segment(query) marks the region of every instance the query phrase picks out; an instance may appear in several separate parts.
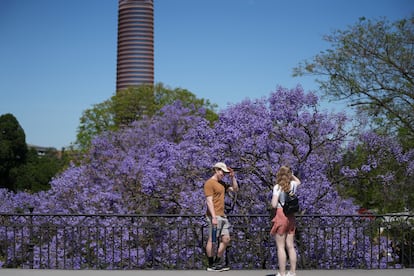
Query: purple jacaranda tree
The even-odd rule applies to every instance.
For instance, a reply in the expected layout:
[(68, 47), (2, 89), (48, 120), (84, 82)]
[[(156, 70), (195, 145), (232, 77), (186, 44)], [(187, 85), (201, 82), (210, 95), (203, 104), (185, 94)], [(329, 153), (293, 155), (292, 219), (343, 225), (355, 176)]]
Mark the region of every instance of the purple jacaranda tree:
[[(237, 197), (233, 194), (229, 196), (232, 214), (266, 214), (270, 212), (270, 199), (276, 173), (281, 164), (291, 166), (302, 182), (299, 193), (303, 214), (353, 214), (357, 208), (350, 199), (342, 199), (328, 178), (331, 167), (341, 159), (342, 148), (347, 137), (346, 127), (347, 119), (344, 114), (323, 112), (319, 110), (317, 97), (312, 93), (307, 93), (299, 86), (293, 89), (279, 88), (267, 98), (252, 100), (247, 99), (240, 103), (229, 106), (219, 113), (219, 120), (213, 125), (203, 117), (203, 111), (184, 107), (178, 102), (163, 108), (158, 115), (140, 120), (117, 132), (107, 132), (94, 139), (91, 148), (80, 165), (73, 165), (52, 180), (50, 190), (32, 195), (21, 193), (14, 195), (2, 192), (0, 196), (6, 203), (1, 208), (1, 212), (12, 212), (26, 204), (34, 207), (34, 213), (94, 214), (204, 214), (206, 209), (203, 188), (204, 181), (212, 174), (212, 164), (221, 160), (235, 169), (240, 187)], [(128, 259), (139, 267), (145, 267), (169, 245), (164, 240), (179, 234), (164, 225), (158, 225), (157, 229), (162, 229), (150, 237), (159, 241), (158, 248), (151, 248), (144, 242), (136, 244), (132, 255), (124, 256), (120, 245), (111, 240), (114, 254), (109, 257), (99, 249), (99, 244), (87, 243), (88, 251), (72, 259), (76, 269), (92, 259), (100, 261), (99, 268), (122, 268), (122, 260)], [(319, 238), (325, 240), (332, 239), (332, 251), (340, 250), (336, 244), (348, 244), (351, 251), (359, 255), (358, 262), (365, 263), (363, 249), (355, 245), (355, 240), (362, 238), (354, 231), (350, 231), (346, 237), (340, 237), (340, 242), (336, 242), (334, 233), (321, 232)], [(308, 235), (298, 239), (303, 246), (302, 258), (316, 260), (316, 266), (327, 266), (318, 262), (324, 249), (322, 244), (305, 247), (310, 243)], [(58, 232), (50, 239), (56, 250), (56, 262), (64, 261), (67, 256), (58, 249), (60, 240), (82, 240), (75, 232)], [(252, 245), (256, 228), (270, 223), (270, 219), (252, 224), (250, 243), (239, 242), (234, 250), (247, 251)], [(143, 234), (135, 228), (124, 233), (125, 229), (119, 228), (116, 233), (128, 240)], [(250, 225), (249, 218), (245, 217), (232, 220), (235, 225)], [(124, 223), (112, 216), (103, 223), (109, 226)], [(338, 260), (351, 267), (356, 259)], [(184, 220), (177, 220), (175, 224), (194, 227)], [(84, 251), (71, 244), (71, 253)], [(73, 225), (80, 223), (82, 218), (70, 218)], [(203, 255), (202, 245), (193, 254)], [(82, 235), (100, 236), (101, 231)], [(160, 232), (164, 228), (174, 232), (168, 234)], [(184, 254), (181, 258), (184, 263), (189, 256)], [(35, 247), (34, 251), (41, 255), (42, 250)], [(330, 224), (327, 219), (320, 224)], [(39, 268), (45, 265), (37, 261)], [(364, 237), (369, 244), (369, 237)]]
[[(291, 90), (280, 88), (267, 99), (249, 100), (230, 106), (220, 113), (220, 120), (213, 126), (196, 111), (181, 107), (179, 103), (163, 108), (160, 115), (134, 122), (130, 127), (116, 133), (106, 133), (96, 138), (83, 164), (71, 167), (51, 181), (51, 190), (33, 196), (28, 202), (35, 201), (42, 197), (40, 204), (36, 204), (36, 212), (86, 213), (203, 213), (205, 209), (202, 187), (205, 180), (211, 175), (211, 165), (218, 161), (224, 161), (230, 166), (236, 168), (241, 188), (234, 213), (262, 213), (268, 209), (270, 195), (277, 169), (282, 165), (290, 165), (305, 184), (301, 188), (301, 200), (303, 212), (308, 213), (328, 214), (349, 212), (352, 203), (345, 200), (336, 200), (338, 195), (327, 178), (326, 173), (329, 165), (340, 159), (340, 148), (346, 136), (344, 128), (346, 121), (344, 114), (330, 114), (318, 111), (318, 98), (311, 93), (306, 94), (300, 86)], [(330, 201), (329, 209), (323, 205)], [(328, 196), (329, 200), (319, 200)]]

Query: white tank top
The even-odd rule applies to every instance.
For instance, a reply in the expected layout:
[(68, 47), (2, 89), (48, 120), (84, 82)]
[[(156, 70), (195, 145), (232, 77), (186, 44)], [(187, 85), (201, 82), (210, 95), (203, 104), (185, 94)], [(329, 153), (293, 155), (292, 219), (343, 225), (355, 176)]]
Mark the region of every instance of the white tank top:
[[(285, 197), (286, 193), (282, 191), (282, 187), (280, 185), (276, 184), (273, 188), (273, 195), (277, 195), (279, 198), (277, 206), (277, 208), (281, 208), (282, 207), (281, 202), (283, 205), (285, 201)], [(299, 183), (300, 182), (294, 181), (292, 180), (290, 183), (290, 190), (296, 193), (296, 189)]]

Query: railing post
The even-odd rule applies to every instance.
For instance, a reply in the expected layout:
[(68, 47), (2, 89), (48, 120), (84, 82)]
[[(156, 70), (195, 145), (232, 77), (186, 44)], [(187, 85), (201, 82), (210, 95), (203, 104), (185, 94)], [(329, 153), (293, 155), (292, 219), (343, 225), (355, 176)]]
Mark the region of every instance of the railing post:
[(34, 265), (34, 251), (33, 232), (33, 216), (34, 206), (33, 208), (32, 206), (28, 208), (30, 213), (29, 222), (30, 220), (29, 231), (29, 255), (30, 269), (33, 269)]

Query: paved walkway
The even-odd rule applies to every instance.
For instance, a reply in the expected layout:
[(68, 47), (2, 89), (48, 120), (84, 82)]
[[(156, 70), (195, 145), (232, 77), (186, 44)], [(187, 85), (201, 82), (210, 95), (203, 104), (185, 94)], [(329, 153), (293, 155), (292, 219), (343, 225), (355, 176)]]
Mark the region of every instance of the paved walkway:
[[(127, 270), (125, 271), (117, 270), (54, 270), (6, 269), (0, 269), (0, 276), (67, 276), (71, 275), (82, 276), (149, 276), (188, 276), (215, 275), (219, 274), (221, 276), (274, 276), (277, 271), (271, 270), (232, 270), (224, 272), (210, 272), (199, 270)], [(414, 269), (395, 269), (373, 270), (350, 270), (301, 270), (297, 271), (297, 276), (386, 276), (390, 275), (395, 276), (414, 276)]]

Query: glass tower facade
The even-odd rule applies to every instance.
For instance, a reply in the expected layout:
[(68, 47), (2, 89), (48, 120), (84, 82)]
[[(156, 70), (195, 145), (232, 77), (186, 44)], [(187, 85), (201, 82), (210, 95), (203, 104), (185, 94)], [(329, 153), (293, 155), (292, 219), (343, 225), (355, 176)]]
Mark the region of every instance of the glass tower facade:
[(154, 81), (154, 31), (153, 0), (119, 0), (118, 17), (117, 67), (116, 91), (122, 90), (132, 86), (138, 86), (144, 84), (148, 84), (153, 85)]

